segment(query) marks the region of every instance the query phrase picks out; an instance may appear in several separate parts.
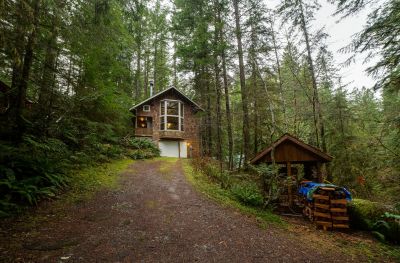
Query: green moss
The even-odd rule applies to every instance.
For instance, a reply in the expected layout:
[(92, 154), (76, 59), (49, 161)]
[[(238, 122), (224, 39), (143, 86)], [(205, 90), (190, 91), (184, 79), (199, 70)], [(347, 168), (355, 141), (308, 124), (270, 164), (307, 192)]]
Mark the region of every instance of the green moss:
[(350, 221), (352, 228), (364, 230), (368, 230), (372, 229), (373, 224), (380, 219), (383, 214), (388, 211), (391, 211), (391, 208), (385, 206), (378, 202), (373, 202), (368, 200), (362, 199), (354, 199), (349, 205), (349, 209)]
[(229, 190), (221, 188), (218, 184), (212, 182), (205, 176), (201, 173), (195, 171), (191, 165), (189, 160), (182, 160), (183, 164), (184, 173), (187, 179), (197, 190), (205, 195), (209, 198), (218, 202), (225, 206), (235, 208), (239, 210), (243, 213), (250, 215), (255, 216), (259, 222), (261, 228), (265, 228), (267, 227), (266, 223), (272, 223), (283, 227), (287, 225), (279, 216), (274, 214), (268, 210), (264, 210), (253, 207), (246, 206), (239, 202), (235, 197)]
[(76, 203), (85, 201), (98, 191), (104, 189), (113, 189), (117, 188), (118, 184), (118, 176), (121, 172), (127, 168), (129, 164), (134, 162), (130, 159), (122, 159), (120, 160), (114, 161), (100, 165), (83, 169), (82, 170), (73, 172), (70, 176), (70, 189), (66, 195), (65, 201)]
[(176, 158), (164, 157), (160, 157), (155, 159), (157, 161), (162, 161), (160, 162), (159, 163), (159, 172), (162, 176), (162, 178), (168, 181), (171, 181), (174, 177), (175, 175), (173, 171), (173, 167), (177, 164), (175, 163), (180, 159)]

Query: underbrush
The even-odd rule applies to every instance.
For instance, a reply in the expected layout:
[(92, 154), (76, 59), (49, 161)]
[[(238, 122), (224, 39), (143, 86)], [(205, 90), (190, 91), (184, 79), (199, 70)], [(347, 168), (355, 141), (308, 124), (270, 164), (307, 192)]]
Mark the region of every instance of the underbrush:
[(125, 138), (122, 140), (122, 144), (126, 147), (127, 151), (126, 155), (133, 159), (145, 159), (152, 158), (160, 156), (160, 150), (151, 140), (145, 139)]
[(257, 207), (261, 207), (263, 204), (263, 197), (260, 192), (257, 185), (255, 183), (249, 182), (248, 183), (234, 184), (231, 189), (230, 189), (232, 193), (239, 201), (245, 205), (248, 205)]
[[(219, 168), (213, 160), (203, 161), (205, 160), (184, 160), (183, 164), (185, 175), (190, 183), (198, 190), (210, 198), (227, 206), (236, 208), (244, 213), (255, 216), (259, 220), (261, 220), (260, 224), (264, 227), (266, 223), (273, 223), (284, 226), (285, 224), (278, 215), (273, 214), (271, 210), (265, 209), (262, 208), (262, 196), (256, 184), (250, 183), (244, 183), (239, 179), (232, 176), (225, 172), (225, 175), (221, 176), (217, 175), (217, 170), (219, 173)], [(220, 187), (222, 186), (229, 186), (227, 187)], [(202, 166), (198, 166), (200, 163)]]
[(373, 235), (379, 240), (384, 242), (388, 242), (396, 244), (400, 244), (400, 212), (396, 208), (392, 207), (386, 206), (378, 202), (373, 202), (368, 200), (362, 199), (355, 199), (349, 204), (349, 209), (350, 223), (352, 228), (363, 230), (372, 231)]
[(124, 158), (124, 159), (112, 161), (109, 163), (101, 164), (97, 166), (92, 167), (88, 167), (70, 174), (70, 182), (68, 188), (67, 200), (74, 202), (87, 198), (97, 191), (105, 188), (112, 189), (117, 187), (117, 175), (125, 169), (126, 169), (128, 165), (132, 163), (131, 159)]
[[(65, 133), (57, 138), (39, 138), (32, 135), (24, 136), (21, 142), (17, 145), (0, 140), (0, 217), (10, 216), (21, 211), (27, 206), (35, 205), (41, 200), (55, 197), (60, 190), (71, 187), (78, 171), (87, 167), (91, 167), (118, 159), (126, 158), (137, 159), (150, 158), (159, 156), (159, 150), (151, 141), (132, 138), (128, 137), (120, 139), (110, 131), (107, 132), (109, 136), (96, 134), (96, 131), (106, 133), (104, 130), (100, 131), (98, 126), (92, 124), (94, 128), (81, 136)], [(107, 130), (106, 126), (101, 128)]]
[(192, 160), (193, 167), (198, 171), (202, 172), (215, 182), (219, 183), (222, 188), (227, 189), (231, 187), (233, 183), (232, 179), (233, 179), (226, 170), (221, 170), (218, 164), (218, 162), (213, 159), (209, 158), (198, 158)]

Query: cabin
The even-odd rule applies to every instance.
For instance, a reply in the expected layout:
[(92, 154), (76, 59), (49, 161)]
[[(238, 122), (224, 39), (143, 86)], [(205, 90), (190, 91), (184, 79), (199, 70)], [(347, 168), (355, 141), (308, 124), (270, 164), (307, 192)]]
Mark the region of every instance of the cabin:
[(132, 107), (130, 110), (134, 115), (132, 119), (134, 127), (134, 136), (140, 138), (148, 138), (155, 142), (158, 146), (161, 152), (161, 156), (168, 157), (188, 158), (199, 157), (201, 152), (200, 147), (200, 137), (199, 128), (200, 120), (198, 113), (204, 110), (196, 103), (173, 86), (154, 95)]

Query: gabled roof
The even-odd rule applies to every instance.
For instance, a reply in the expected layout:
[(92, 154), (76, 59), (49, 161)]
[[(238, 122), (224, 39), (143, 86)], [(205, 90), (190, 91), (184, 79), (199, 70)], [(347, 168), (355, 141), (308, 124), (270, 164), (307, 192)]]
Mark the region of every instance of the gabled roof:
[(170, 91), (174, 91), (178, 93), (181, 96), (188, 102), (195, 106), (198, 110), (205, 111), (199, 105), (189, 98), (179, 90), (178, 89), (174, 87), (171, 87), (169, 88), (159, 92), (143, 101), (130, 108), (129, 111), (131, 111), (137, 108), (138, 107), (150, 102), (151, 101), (156, 98)]
[(286, 133), (273, 143), (272, 145), (260, 152), (252, 159), (250, 161), (251, 164), (254, 164), (261, 159), (269, 154), (271, 154), (271, 152), (273, 148), (278, 149), (280, 145), (284, 144), (285, 142), (289, 142), (293, 143), (299, 147), (302, 150), (310, 153), (317, 157), (322, 162), (329, 162), (334, 158), (331, 156), (323, 152), (319, 149), (302, 141), (299, 139), (287, 133)]

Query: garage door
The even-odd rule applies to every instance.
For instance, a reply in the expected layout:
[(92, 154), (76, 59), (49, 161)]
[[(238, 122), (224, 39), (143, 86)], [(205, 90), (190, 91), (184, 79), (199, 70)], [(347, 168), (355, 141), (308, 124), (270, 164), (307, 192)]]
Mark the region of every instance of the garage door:
[(159, 143), (159, 147), (161, 152), (161, 156), (166, 157), (177, 157), (186, 158), (187, 156), (187, 148), (186, 143), (182, 141), (164, 140), (160, 140)]

